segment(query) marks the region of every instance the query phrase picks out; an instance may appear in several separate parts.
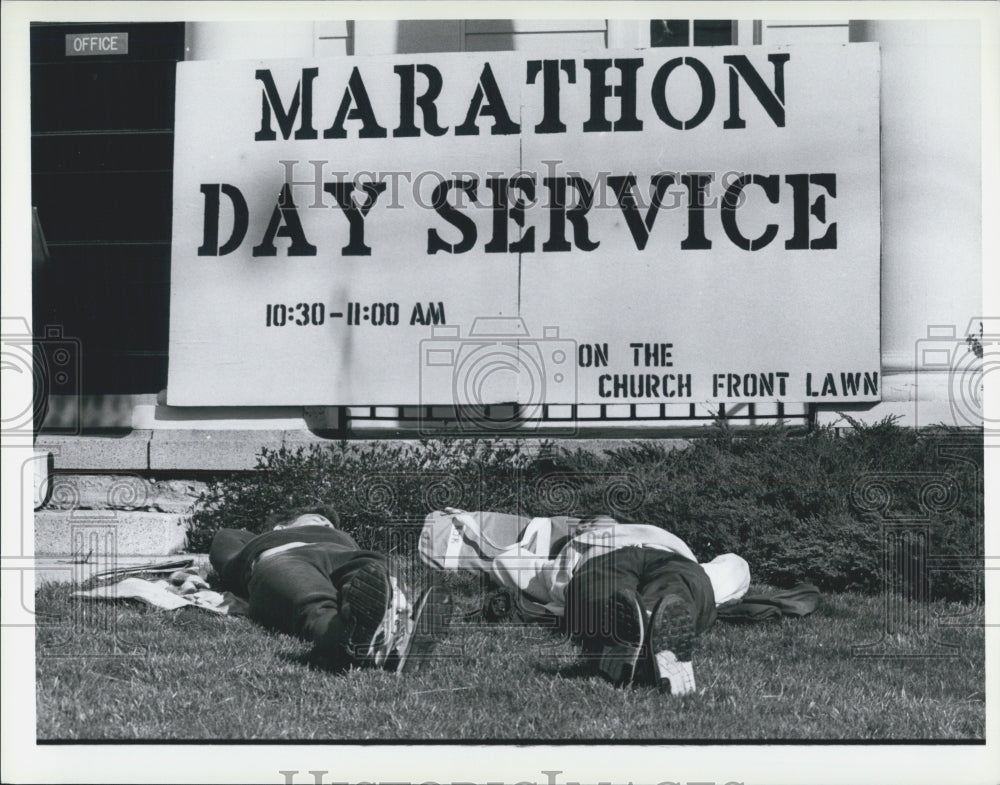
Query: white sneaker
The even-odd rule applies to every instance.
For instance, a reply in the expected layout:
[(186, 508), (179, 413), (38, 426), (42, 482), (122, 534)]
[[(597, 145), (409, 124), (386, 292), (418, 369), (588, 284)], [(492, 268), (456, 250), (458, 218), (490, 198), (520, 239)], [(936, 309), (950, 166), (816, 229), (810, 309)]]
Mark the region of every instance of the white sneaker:
[(390, 655), (397, 650), (409, 633), (411, 606), (396, 577), (390, 574), (390, 598), (383, 617), (373, 636), (369, 653), (377, 667), (384, 666)]
[(650, 657), (657, 687), (663, 692), (679, 695), (692, 693), (696, 690), (692, 659), (693, 647), (695, 638), (693, 617), (687, 605), (678, 596), (668, 595), (659, 600), (650, 618), (648, 636)]
[(450, 595), (445, 590), (432, 585), (422, 593), (411, 615), (407, 618), (403, 628), (403, 633), (396, 641), (395, 652), (399, 658), (395, 669), (397, 673), (418, 671), (431, 659), (439, 638), (443, 635), (450, 623), (453, 609)]

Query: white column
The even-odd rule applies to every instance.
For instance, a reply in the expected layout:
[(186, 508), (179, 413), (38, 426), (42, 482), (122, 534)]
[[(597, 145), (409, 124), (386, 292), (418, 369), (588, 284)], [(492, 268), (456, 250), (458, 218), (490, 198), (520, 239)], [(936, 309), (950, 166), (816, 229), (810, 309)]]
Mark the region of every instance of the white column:
[(882, 54), (881, 95), (883, 242), (882, 292), (883, 362), (886, 370), (913, 370), (915, 361), (914, 342), (926, 337), (928, 325), (954, 324), (961, 338), (971, 318), (981, 316), (981, 204), (980, 53), (976, 22), (933, 21), (867, 22), (870, 39), (879, 42)]
[(980, 50), (976, 22), (933, 20), (852, 23), (852, 41), (876, 41), (881, 48), (881, 153), (882, 213), (881, 336), (884, 404), (869, 413), (867, 419), (898, 413), (906, 424), (942, 422), (965, 425), (954, 420), (949, 401), (950, 378), (947, 369), (931, 372), (920, 362), (930, 326), (954, 326), (954, 338), (938, 340), (935, 345), (958, 352), (966, 352), (964, 340), (973, 319), (975, 330), (982, 315), (981, 258), (981, 187)]

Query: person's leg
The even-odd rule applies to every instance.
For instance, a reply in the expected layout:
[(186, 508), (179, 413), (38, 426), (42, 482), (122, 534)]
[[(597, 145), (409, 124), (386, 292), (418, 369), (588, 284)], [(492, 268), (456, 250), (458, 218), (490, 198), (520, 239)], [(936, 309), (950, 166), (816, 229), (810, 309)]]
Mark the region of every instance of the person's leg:
[(651, 678), (661, 690), (677, 694), (686, 694), (696, 690), (692, 659), (695, 638), (714, 623), (716, 616), (713, 588), (707, 574), (698, 564), (674, 554), (650, 549), (645, 556), (640, 591), (644, 603), (651, 611), (647, 636), (648, 651), (645, 665)]
[(676, 596), (690, 610), (695, 634), (701, 634), (711, 627), (716, 620), (715, 597), (708, 575), (700, 565), (677, 554), (646, 547), (643, 551), (638, 590), (645, 608), (651, 613), (660, 599), (668, 595)]
[(587, 560), (575, 573), (566, 588), (566, 614), (567, 630), (572, 639), (582, 643), (584, 657), (595, 666), (598, 674), (617, 684), (630, 683), (635, 673), (636, 664), (643, 650), (646, 614), (641, 604), (638, 592), (643, 560), (640, 548), (629, 547)]
[(572, 638), (606, 637), (614, 634), (614, 630), (608, 627), (601, 608), (617, 593), (638, 592), (641, 578), (642, 561), (640, 548), (628, 547), (586, 560), (575, 572), (567, 585), (565, 599), (567, 629)]

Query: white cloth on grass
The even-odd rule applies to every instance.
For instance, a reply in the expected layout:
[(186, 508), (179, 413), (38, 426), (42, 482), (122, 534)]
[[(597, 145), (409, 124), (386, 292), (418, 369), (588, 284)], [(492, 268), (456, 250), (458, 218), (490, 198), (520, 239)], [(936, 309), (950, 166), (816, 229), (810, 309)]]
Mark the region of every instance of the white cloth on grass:
[(246, 615), (246, 602), (230, 592), (216, 592), (209, 589), (198, 589), (184, 593), (177, 593), (178, 588), (166, 580), (151, 581), (130, 577), (117, 583), (92, 589), (74, 592), (74, 596), (92, 600), (136, 599), (158, 608), (170, 610), (186, 607), (196, 607), (222, 614), (233, 615)]

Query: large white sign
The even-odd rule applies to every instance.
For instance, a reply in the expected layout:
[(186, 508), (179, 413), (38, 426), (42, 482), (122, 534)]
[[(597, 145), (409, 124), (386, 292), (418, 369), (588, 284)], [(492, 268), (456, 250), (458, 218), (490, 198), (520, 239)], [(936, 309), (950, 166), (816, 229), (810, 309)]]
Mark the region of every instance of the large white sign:
[(178, 64), (168, 400), (171, 405), (324, 405), (799, 402), (871, 401), (880, 397), (879, 306), (880, 201), (879, 184), (878, 47), (871, 43), (833, 47), (711, 47), (539, 55), (496, 53)]

